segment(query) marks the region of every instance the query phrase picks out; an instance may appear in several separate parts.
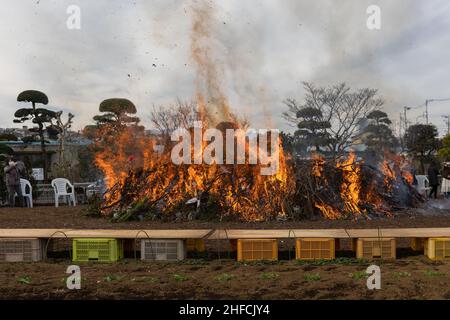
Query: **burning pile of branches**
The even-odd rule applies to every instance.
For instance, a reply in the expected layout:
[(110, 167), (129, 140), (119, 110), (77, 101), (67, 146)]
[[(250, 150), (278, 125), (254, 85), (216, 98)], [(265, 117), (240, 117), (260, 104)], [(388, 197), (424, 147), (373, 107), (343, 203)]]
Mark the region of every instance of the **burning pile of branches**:
[(246, 221), (260, 221), (286, 217), (289, 203), (295, 189), (293, 177), (281, 149), (278, 170), (275, 175), (261, 175), (261, 164), (248, 164), (248, 157), (245, 164), (174, 164), (171, 158), (172, 145), (164, 145), (163, 151), (157, 147), (158, 141), (131, 127), (121, 128), (114, 138), (103, 140), (111, 134), (100, 134), (103, 138), (96, 156), (96, 164), (103, 172), (106, 178), (107, 188), (99, 207), (102, 214), (114, 217), (119, 220), (126, 220), (134, 218), (169, 219), (218, 218), (233, 218)]
[(393, 211), (415, 206), (424, 200), (412, 185), (413, 177), (408, 170), (406, 161), (398, 156), (385, 155), (385, 159), (380, 163), (373, 165), (366, 164), (363, 160), (358, 161), (355, 153), (350, 153), (346, 158), (338, 160), (333, 159), (327, 160), (320, 156), (314, 155), (313, 160), (298, 164), (297, 173), (297, 188), (296, 199), (297, 205), (303, 208), (303, 212), (306, 216), (311, 215), (318, 211), (327, 219), (353, 218), (367, 218), (379, 216), (393, 216)]

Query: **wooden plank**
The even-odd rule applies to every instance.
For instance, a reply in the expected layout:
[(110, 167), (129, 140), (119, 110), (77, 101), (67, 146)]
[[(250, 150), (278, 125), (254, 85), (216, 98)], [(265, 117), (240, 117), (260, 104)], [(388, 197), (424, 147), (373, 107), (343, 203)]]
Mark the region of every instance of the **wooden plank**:
[(68, 232), (71, 229), (0, 229), (0, 238), (50, 238), (53, 234), (55, 238), (64, 237), (64, 233)]
[(218, 230), (214, 231), (207, 239), (249, 239), (294, 238), (304, 237), (311, 238), (369, 238), (386, 237), (403, 238), (416, 237), (420, 238), (437, 237), (450, 237), (450, 228), (391, 228), (387, 229), (318, 229), (314, 230), (310, 229), (276, 230), (246, 230), (242, 229)]
[(133, 239), (137, 238), (142, 239), (148, 238), (159, 239), (179, 239), (202, 238), (212, 231), (207, 229), (195, 230), (185, 230), (181, 229), (179, 230), (173, 229), (171, 230), (71, 230), (66, 234), (71, 238), (116, 238)]
[(373, 238), (384, 237), (405, 238), (416, 237), (420, 238), (437, 237), (450, 237), (450, 228), (386, 228), (382, 229), (346, 229), (351, 238)]
[(212, 233), (207, 239), (249, 239), (292, 238), (306, 237), (307, 238), (348, 238), (348, 236), (344, 229), (297, 229), (261, 230), (239, 229), (232, 229), (228, 230), (217, 230)]
[(0, 229), (0, 238), (20, 238), (25, 237), (30, 238), (48, 238), (52, 236), (55, 238), (63, 238), (66, 236), (69, 238), (112, 238), (133, 239), (137, 238), (142, 239), (148, 238), (159, 239), (179, 239), (202, 238), (209, 234), (212, 230), (207, 229), (191, 230), (178, 230), (174, 229), (170, 230), (93, 230), (47, 229)]
[(208, 229), (190, 230), (177, 229), (165, 230), (87, 230), (65, 229), (0, 229), (0, 238), (48, 238), (52, 236), (56, 238), (63, 238), (66, 236), (70, 238), (115, 238), (132, 239), (136, 238), (143, 239), (148, 238), (159, 239), (194, 239), (205, 238), (214, 240), (217, 239), (267, 239), (274, 238), (278, 239), (293, 238), (373, 238), (381, 237), (404, 238), (415, 237), (419, 238), (440, 237), (450, 237), (450, 228), (386, 228), (384, 229), (305, 229), (254, 230), (248, 229), (212, 230)]

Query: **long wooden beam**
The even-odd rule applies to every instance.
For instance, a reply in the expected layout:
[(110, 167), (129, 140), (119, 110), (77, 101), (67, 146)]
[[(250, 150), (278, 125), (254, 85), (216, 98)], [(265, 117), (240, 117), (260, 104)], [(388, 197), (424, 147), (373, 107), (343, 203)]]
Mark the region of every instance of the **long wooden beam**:
[(316, 229), (318, 230), (310, 229), (296, 229), (262, 230), (238, 229), (224, 229), (220, 230), (215, 230), (207, 239), (250, 239), (254, 238), (261, 239), (268, 239), (291, 238), (305, 237), (314, 238), (348, 238), (349, 236), (344, 229)]
[(99, 238), (140, 239), (152, 238), (155, 239), (177, 239), (204, 238), (213, 230), (206, 229), (196, 230), (170, 229), (172, 230), (86, 230), (64, 229), (0, 229), (0, 238), (66, 238)]
[(382, 228), (378, 229), (274, 229), (266, 230), (242, 229), (219, 229), (215, 230), (209, 229), (195, 229), (187, 230), (181, 229), (159, 230), (107, 230), (59, 229), (0, 229), (0, 238), (81, 238), (99, 238), (144, 239), (148, 238), (159, 239), (209, 239), (213, 240), (222, 239), (248, 239), (257, 238), (266, 239), (270, 238), (281, 239), (305, 237), (312, 238), (365, 238), (384, 237), (403, 238), (416, 237), (420, 238), (439, 237), (450, 237), (450, 228)]

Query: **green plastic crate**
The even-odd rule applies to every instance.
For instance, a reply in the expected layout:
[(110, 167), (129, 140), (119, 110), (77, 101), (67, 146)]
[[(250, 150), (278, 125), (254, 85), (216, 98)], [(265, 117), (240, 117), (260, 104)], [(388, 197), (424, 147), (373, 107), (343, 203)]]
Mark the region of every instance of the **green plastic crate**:
[(104, 262), (114, 262), (122, 259), (124, 255), (123, 242), (117, 239), (91, 238), (84, 238), (80, 239), (73, 239), (73, 262), (87, 262), (91, 261)]

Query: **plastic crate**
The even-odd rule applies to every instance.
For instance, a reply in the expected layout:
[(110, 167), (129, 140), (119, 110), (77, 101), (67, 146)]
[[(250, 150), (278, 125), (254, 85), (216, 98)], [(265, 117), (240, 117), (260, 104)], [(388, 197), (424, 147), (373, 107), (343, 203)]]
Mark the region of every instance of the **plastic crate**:
[(150, 261), (174, 261), (181, 260), (185, 259), (186, 255), (186, 248), (184, 240), (164, 240), (141, 240), (141, 260)]
[(190, 252), (205, 252), (205, 241), (202, 239), (187, 239), (186, 242), (187, 251)]
[(237, 260), (240, 261), (266, 260), (278, 260), (278, 243), (276, 239), (239, 239), (237, 242)]
[(432, 260), (450, 260), (450, 238), (431, 238), (424, 242), (424, 252), (427, 257)]
[(35, 262), (43, 260), (45, 245), (43, 240), (35, 238), (4, 238), (0, 240), (0, 262)]
[(296, 260), (314, 260), (319, 259), (330, 260), (335, 259), (335, 238), (296, 238)]
[(411, 241), (411, 249), (414, 251), (422, 251), (424, 250), (424, 246), (426, 239), (424, 238), (413, 238)]
[(396, 240), (393, 238), (359, 238), (357, 241), (357, 251), (356, 251), (358, 259), (375, 259), (379, 258), (384, 259), (396, 259)]
[(122, 259), (124, 255), (123, 244), (122, 240), (115, 239), (93, 238), (83, 238), (79, 239), (73, 239), (73, 261), (78, 262), (86, 262), (90, 261), (105, 262), (114, 262)]

